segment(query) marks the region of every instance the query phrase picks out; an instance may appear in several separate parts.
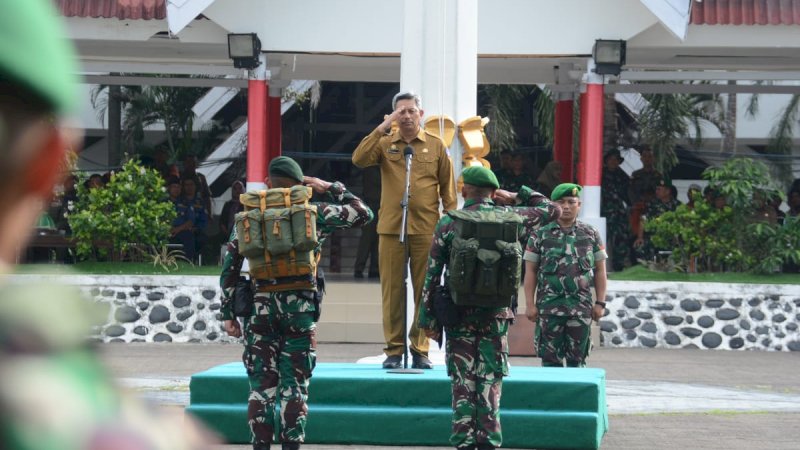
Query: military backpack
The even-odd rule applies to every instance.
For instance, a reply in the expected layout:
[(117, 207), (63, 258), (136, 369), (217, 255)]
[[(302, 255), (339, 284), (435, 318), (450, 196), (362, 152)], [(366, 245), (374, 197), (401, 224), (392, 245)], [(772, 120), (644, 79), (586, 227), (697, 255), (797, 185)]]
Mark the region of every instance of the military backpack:
[(244, 210), (236, 214), (235, 219), (240, 254), (248, 260), (250, 274), (255, 280), (260, 292), (269, 292), (316, 288), (316, 271), (318, 261), (314, 251), (318, 244), (316, 229), (317, 207), (308, 203), (312, 194), (312, 188), (299, 185), (291, 188), (279, 188), (256, 191), (249, 191), (239, 196)]
[(460, 210), (447, 212), (454, 221), (455, 236), (452, 242), (450, 256), (448, 263), (449, 284), (454, 304), (461, 306), (499, 307), (510, 307), (520, 285), (522, 260), (522, 248), (518, 241), (518, 234), (523, 220), (521, 216), (511, 211), (495, 210), (486, 211), (474, 210)]

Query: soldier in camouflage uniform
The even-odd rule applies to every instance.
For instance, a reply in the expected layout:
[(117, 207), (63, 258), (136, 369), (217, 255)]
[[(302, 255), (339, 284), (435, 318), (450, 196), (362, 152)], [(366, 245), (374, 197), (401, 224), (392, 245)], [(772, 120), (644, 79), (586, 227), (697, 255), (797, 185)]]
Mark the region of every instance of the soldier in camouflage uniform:
[(625, 260), (630, 251), (631, 234), (629, 217), (630, 211), (629, 188), (631, 178), (620, 168), (620, 164), (624, 161), (618, 149), (612, 149), (605, 154), (604, 161), (604, 168), (602, 176), (602, 186), (601, 214), (607, 221), (608, 245), (611, 256), (611, 264), (614, 271), (620, 271), (624, 269)]
[(644, 231), (644, 224), (648, 221), (660, 216), (666, 212), (675, 211), (681, 202), (673, 196), (671, 183), (666, 178), (662, 178), (657, 181), (657, 186), (655, 190), (655, 198), (646, 205), (640, 220), (642, 224), (639, 228), (634, 246), (636, 252), (637, 258), (647, 260), (653, 260), (658, 250), (652, 243), (650, 237), (650, 233)]
[(663, 177), (661, 173), (655, 169), (655, 159), (652, 148), (645, 147), (640, 150), (640, 157), (643, 167), (633, 172), (631, 176), (630, 185), (630, 190), (629, 197), (633, 204), (644, 200), (645, 193), (654, 191), (658, 183)]
[[(280, 402), (281, 429), (279, 434), (283, 449), (298, 449), (304, 440), (307, 411), (308, 384), (316, 359), (315, 330), (319, 312), (314, 290), (293, 290), (277, 292), (260, 292), (255, 295), (253, 315), (245, 319), (244, 330), (245, 347), (243, 357), (250, 384), (250, 394), (248, 400), (248, 421), (251, 431), (254, 450), (268, 450), (273, 437), (276, 402)], [(335, 230), (364, 225), (373, 219), (373, 213), (361, 200), (350, 192), (339, 182), (331, 183), (314, 177), (304, 177), (298, 164), (290, 158), (279, 157), (272, 160), (269, 167), (269, 186), (287, 188), (301, 183), (311, 187), (317, 193), (327, 195), (329, 201), (316, 203), (318, 244), (314, 254), (318, 256), (324, 239)], [(223, 266), (221, 278), (224, 300), (222, 310), (225, 330), (230, 336), (241, 337), (242, 330), (232, 311), (232, 293), (239, 278), (243, 258), (238, 251), (238, 240), (234, 229)]]
[[(447, 372), (451, 378), (453, 415), (450, 442), (459, 449), (493, 449), (501, 445), (502, 439), (499, 417), (499, 408), (503, 376), (508, 375), (508, 350), (507, 333), (514, 316), (510, 308), (456, 307), (460, 310), (461, 324), (447, 328), (446, 355)], [(527, 236), (538, 227), (554, 220), (560, 215), (560, 209), (541, 194), (523, 185), (518, 194), (501, 190), (494, 174), (484, 167), (470, 167), (464, 170), (462, 194), (465, 199), (463, 210), (512, 209), (524, 219), (520, 236)], [(449, 257), (455, 233), (453, 219), (446, 214), (438, 222), (431, 248), (419, 313), (418, 325), (431, 338), (441, 342), (443, 329), (434, 316), (431, 291), (439, 281)], [(495, 206), (493, 199), (503, 204), (522, 205), (514, 208)]]
[(42, 276), (32, 283), (10, 276), (19, 249), (24, 249), (37, 218), (50, 197), (67, 161), (66, 150), (80, 146), (80, 133), (64, 127), (63, 117), (77, 112), (77, 66), (74, 62), (74, 53), (50, 0), (14, 0), (2, 2), (0, 18), (0, 410), (0, 448), (7, 450), (70, 450), (103, 449), (196, 450), (210, 447), (211, 440), (177, 415), (147, 408), (133, 397), (120, 392), (113, 378), (102, 364), (95, 345), (88, 341), (92, 326), (99, 327), (108, 319), (108, 311), (83, 297), (77, 287), (50, 285)]
[[(590, 225), (576, 220), (581, 206), (579, 195), (582, 188), (576, 184), (564, 183), (553, 189), (552, 199), (563, 209), (558, 221), (542, 227), (530, 237), (524, 255), (526, 271), (524, 283), (527, 317), (537, 324), (537, 350), (543, 366), (563, 367), (565, 360), (568, 367), (583, 367), (589, 350), (591, 319), (599, 320), (605, 309), (606, 277), (605, 261), (607, 257), (598, 231)], [(593, 303), (591, 287), (595, 288), (597, 301)]]

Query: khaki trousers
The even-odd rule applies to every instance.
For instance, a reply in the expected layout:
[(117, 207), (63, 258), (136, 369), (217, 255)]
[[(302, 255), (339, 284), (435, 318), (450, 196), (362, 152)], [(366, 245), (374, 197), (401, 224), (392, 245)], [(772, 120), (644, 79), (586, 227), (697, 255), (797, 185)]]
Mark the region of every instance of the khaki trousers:
[[(399, 235), (385, 234), (379, 234), (379, 267), (382, 296), (383, 328), (386, 345), (384, 349), (386, 355), (402, 355), (405, 336), (404, 307), (406, 303), (404, 288), (404, 244), (399, 242)], [(428, 257), (433, 235), (409, 235), (407, 241), (409, 249), (410, 269), (412, 284), (407, 287), (414, 290), (414, 311), (408, 311), (409, 316), (413, 313), (413, 321), (409, 332), (410, 348), (412, 352), (427, 356), (429, 347), (429, 340), (417, 326), (418, 313), (420, 298), (425, 278)]]

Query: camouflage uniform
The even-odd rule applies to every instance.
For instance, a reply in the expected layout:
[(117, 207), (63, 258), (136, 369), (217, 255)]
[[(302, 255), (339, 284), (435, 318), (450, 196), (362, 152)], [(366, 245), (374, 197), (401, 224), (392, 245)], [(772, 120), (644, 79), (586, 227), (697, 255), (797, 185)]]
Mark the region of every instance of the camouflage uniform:
[[(250, 385), (250, 394), (248, 400), (248, 420), (254, 445), (272, 442), (277, 397), (280, 402), (280, 442), (304, 442), (307, 411), (308, 382), (316, 362), (315, 315), (318, 311), (314, 301), (315, 290), (296, 290), (292, 291), (256, 293), (253, 313), (249, 318), (245, 318), (244, 335), (245, 346), (243, 359)], [(360, 199), (345, 189), (343, 184), (335, 181), (327, 192), (330, 202), (312, 203), (318, 207), (317, 230), (319, 243), (314, 253), (319, 254), (324, 239), (336, 229), (347, 228), (364, 225), (373, 219), (373, 213)], [(238, 252), (238, 242), (234, 228), (220, 279), (225, 299), (222, 309), (223, 320), (233, 320), (231, 295), (239, 276), (243, 259)]]
[[(644, 210), (643, 215), (644, 221), (642, 227), (648, 221), (660, 216), (666, 212), (675, 211), (681, 202), (676, 199), (672, 199), (667, 202), (663, 202), (655, 198), (647, 204)], [(636, 251), (637, 258), (647, 260), (652, 260), (655, 256), (658, 249), (651, 243), (651, 233), (645, 231), (643, 236), (644, 240), (643, 244)]]
[(610, 249), (613, 270), (620, 271), (624, 268), (625, 259), (629, 252), (629, 245), (631, 237), (631, 233), (629, 217), (630, 211), (629, 189), (630, 179), (622, 169), (611, 170), (604, 169), (602, 177), (602, 186), (601, 215), (606, 218), (607, 224), (608, 245)]
[[(481, 444), (501, 445), (502, 437), (499, 419), (499, 406), (503, 376), (508, 374), (508, 348), (507, 335), (510, 321), (515, 317), (510, 308), (460, 307), (462, 321), (459, 325), (445, 328), (447, 338), (446, 347), (447, 373), (451, 377), (453, 416), (450, 443), (459, 447)], [(431, 248), (420, 308), (418, 324), (420, 328), (434, 330), (442, 329), (433, 315), (433, 301), (430, 295), (431, 290), (439, 281), (450, 254), (451, 243), (455, 235), (454, 220), (446, 214), (438, 222)], [(523, 186), (517, 196), (524, 207), (507, 208), (522, 216), (524, 220), (520, 235), (522, 240), (541, 225), (557, 219), (561, 209), (541, 194)], [(487, 210), (504, 208), (495, 206), (492, 200), (487, 198), (481, 201), (466, 200), (463, 210)]]
[(662, 174), (656, 170), (646, 170), (643, 168), (633, 172), (630, 179), (630, 190), (629, 195), (632, 202), (633, 203), (639, 202), (642, 198), (643, 194), (648, 191), (655, 191), (655, 189), (663, 178)]
[(569, 367), (584, 367), (590, 344), (589, 336), (593, 303), (591, 289), (594, 285), (594, 269), (596, 261), (601, 261), (607, 258), (600, 235), (596, 229), (590, 225), (577, 221), (572, 227), (564, 230), (557, 222), (542, 227), (530, 237), (525, 251), (524, 260), (538, 263), (536, 301), (539, 311), (539, 317), (536, 340), (537, 350), (543, 366), (563, 366), (564, 359)]
[(507, 190), (513, 192), (517, 192), (524, 186), (534, 186), (536, 179), (526, 172), (523, 172), (516, 176), (512, 171), (508, 170), (501, 173), (497, 176), (501, 189)]

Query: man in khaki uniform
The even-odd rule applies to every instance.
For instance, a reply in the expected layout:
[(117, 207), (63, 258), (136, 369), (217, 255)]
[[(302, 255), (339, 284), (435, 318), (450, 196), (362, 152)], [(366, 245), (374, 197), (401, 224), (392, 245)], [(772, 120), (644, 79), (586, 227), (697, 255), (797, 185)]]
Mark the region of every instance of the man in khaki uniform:
[[(413, 147), (408, 210), (408, 245), (415, 306), (411, 312), (414, 316), (409, 334), (413, 359), (412, 367), (427, 369), (433, 367), (427, 356), (429, 347), (428, 337), (417, 327), (417, 313), (426, 270), (427, 259), (435, 226), (439, 219), (440, 198), (445, 211), (454, 210), (457, 206), (452, 165), (443, 142), (438, 136), (426, 132), (420, 125), (424, 113), (419, 96), (409, 91), (401, 91), (392, 100), (392, 113), (374, 130), (363, 139), (353, 154), (352, 161), (358, 168), (380, 165), (382, 182), (381, 203), (377, 228), (379, 236), (379, 268), (383, 302), (383, 328), (386, 342), (384, 368), (399, 368), (402, 363), (405, 324), (403, 310), (406, 300), (404, 294), (404, 244), (400, 242), (402, 211), (401, 202), (405, 188), (405, 166), (404, 149), (408, 146)], [(397, 122), (399, 130), (391, 132), (392, 122)]]

